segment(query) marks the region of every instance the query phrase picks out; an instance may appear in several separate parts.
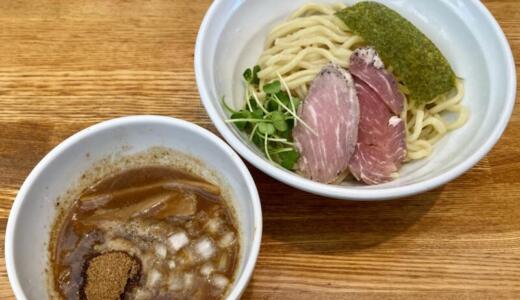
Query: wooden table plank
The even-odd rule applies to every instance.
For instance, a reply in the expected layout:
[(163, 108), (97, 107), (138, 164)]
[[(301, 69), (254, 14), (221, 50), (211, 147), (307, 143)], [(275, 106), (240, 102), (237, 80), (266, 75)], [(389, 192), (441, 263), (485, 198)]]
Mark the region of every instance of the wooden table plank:
[[(441, 188), (425, 194), (395, 201), (376, 203), (355, 203), (325, 199), (293, 189), (275, 181), (250, 167), (261, 194), (265, 226), (260, 257), (252, 280), (243, 299), (437, 299), (518, 298), (520, 294), (520, 171), (520, 112), (516, 109), (504, 136), (490, 154), (467, 174)], [(183, 118), (215, 131), (199, 101), (193, 73), (193, 47), (200, 22), (209, 4), (210, 0), (143, 0), (44, 0), (22, 1), (0, 1), (0, 153), (0, 299), (13, 299), (6, 274), (3, 247), (5, 227), (10, 207), (19, 187), (32, 168), (50, 149), (75, 132), (102, 120), (133, 114), (159, 114)], [(520, 55), (520, 2), (511, 0), (488, 0), (484, 2), (498, 19), (510, 41), (516, 57)]]

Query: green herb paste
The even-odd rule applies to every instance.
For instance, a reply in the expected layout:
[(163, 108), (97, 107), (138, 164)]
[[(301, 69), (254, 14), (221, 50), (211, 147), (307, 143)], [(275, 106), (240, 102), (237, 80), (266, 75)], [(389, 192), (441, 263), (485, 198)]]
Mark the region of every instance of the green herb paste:
[(352, 30), (357, 34), (363, 37), (367, 44), (373, 46), (378, 52), (387, 67), (391, 67), (394, 73), (410, 92), (409, 97), (418, 105), (429, 101), (442, 94), (446, 93), (455, 88), (456, 77), (450, 65), (437, 47), (420, 31), (414, 25), (394, 11), (379, 3), (367, 1), (356, 4), (337, 13), (338, 17)]

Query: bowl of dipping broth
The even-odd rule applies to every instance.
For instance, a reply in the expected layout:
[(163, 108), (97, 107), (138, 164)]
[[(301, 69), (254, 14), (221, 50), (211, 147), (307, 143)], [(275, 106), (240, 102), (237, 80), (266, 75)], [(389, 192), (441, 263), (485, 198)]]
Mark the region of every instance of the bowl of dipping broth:
[(188, 122), (172, 118), (153, 116), (136, 116), (110, 120), (82, 130), (60, 144), (41, 160), (24, 182), (17, 196), (9, 217), (6, 234), (5, 254), (9, 280), (17, 299), (168, 299), (238, 299), (245, 289), (252, 274), (259, 251), (262, 229), (262, 216), (258, 193), (252, 177), (244, 164), (231, 148), (209, 131)]
[(387, 0), (367, 1), (339, 0), (249, 1), (222, 0), (213, 2), (203, 21), (198, 35), (195, 53), (196, 78), (202, 102), (211, 120), (224, 138), (247, 161), (270, 176), (293, 187), (316, 194), (334, 198), (356, 200), (379, 200), (403, 197), (434, 189), (458, 177), (478, 163), (495, 145), (507, 126), (514, 106), (516, 93), (516, 70), (511, 50), (503, 31), (481, 1), (453, 0), (423, 1), (406, 0), (398, 1)]

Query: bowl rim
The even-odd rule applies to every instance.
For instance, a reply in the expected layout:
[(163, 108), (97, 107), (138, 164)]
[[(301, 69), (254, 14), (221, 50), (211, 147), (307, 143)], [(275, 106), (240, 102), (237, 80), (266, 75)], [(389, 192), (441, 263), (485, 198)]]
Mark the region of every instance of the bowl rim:
[(369, 201), (382, 200), (387, 200), (414, 195), (434, 189), (447, 183), (460, 176), (474, 166), (489, 153), (499, 140), (507, 127), (512, 114), (516, 99), (516, 90), (517, 84), (515, 63), (510, 44), (499, 24), (485, 5), (478, 0), (470, 0), (484, 17), (486, 22), (491, 26), (500, 43), (500, 48), (506, 60), (507, 78), (508, 89), (506, 95), (505, 107), (494, 129), (479, 149), (466, 158), (459, 164), (434, 177), (424, 181), (403, 186), (374, 189), (353, 189), (346, 186), (330, 185), (315, 182), (295, 174), (283, 170), (266, 161), (247, 147), (231, 130), (225, 122), (220, 117), (216, 107), (212, 102), (208, 87), (210, 83), (206, 81), (203, 68), (203, 52), (206, 47), (205, 39), (208, 33), (210, 23), (216, 16), (218, 8), (225, 1), (214, 1), (206, 14), (200, 27), (195, 46), (195, 57), (194, 61), (196, 80), (202, 104), (213, 123), (224, 138), (238, 153), (257, 168), (273, 178), (295, 188), (311, 193), (336, 199)]
[(23, 183), (15, 199), (8, 218), (5, 240), (5, 259), (8, 278), (16, 299), (28, 299), (20, 282), (14, 260), (14, 242), (16, 226), (19, 220), (19, 215), (23, 202), (27, 201), (26, 195), (37, 177), (43, 173), (47, 166), (66, 150), (83, 139), (91, 137), (102, 131), (121, 126), (132, 124), (162, 124), (189, 130), (219, 147), (233, 162), (246, 182), (248, 193), (250, 194), (253, 211), (253, 235), (250, 252), (245, 255), (243, 261), (244, 267), (243, 272), (235, 279), (235, 287), (228, 294), (227, 299), (238, 299), (245, 290), (254, 270), (259, 253), (263, 227), (261, 204), (257, 188), (252, 176), (244, 163), (232, 148), (213, 133), (193, 123), (183, 120), (171, 117), (148, 115), (141, 115), (137, 116), (130, 116), (113, 119), (101, 122), (86, 128), (74, 134), (63, 141), (50, 151), (33, 169)]

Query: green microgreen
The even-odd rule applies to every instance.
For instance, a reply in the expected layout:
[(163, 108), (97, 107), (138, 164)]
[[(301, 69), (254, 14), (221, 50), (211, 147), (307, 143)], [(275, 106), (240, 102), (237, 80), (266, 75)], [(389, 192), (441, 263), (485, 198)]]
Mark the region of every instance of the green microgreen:
[(263, 134), (271, 135), (275, 133), (276, 131), (275, 127), (270, 123), (259, 123), (258, 126), (258, 131)]
[(260, 66), (256, 65), (255, 67), (251, 69), (249, 68), (244, 71), (243, 76), (243, 77), (248, 84), (257, 85), (259, 84), (259, 81), (258, 72), (260, 72)]
[[(244, 108), (238, 111), (232, 110), (223, 100), (223, 104), (230, 114), (230, 118), (225, 122), (235, 124), (238, 129), (246, 133), (249, 140), (261, 149), (265, 154), (267, 159), (289, 170), (294, 170), (297, 161), (299, 156), (294, 143), (292, 135), (292, 131), (297, 121), (308, 127), (297, 115), (297, 110), (301, 101), (297, 97), (293, 97), (286, 82), (279, 73), (278, 76), (279, 80), (275, 80), (266, 84), (262, 87), (259, 86), (260, 82), (258, 74), (261, 71), (259, 65), (253, 68), (247, 69), (243, 74), (246, 86), (246, 90), (244, 98), (245, 101)], [(261, 93), (262, 101), (258, 98)]]
[(263, 91), (267, 94), (275, 94), (281, 91), (281, 85), (280, 81), (277, 80), (265, 85), (263, 88)]
[(275, 93), (272, 98), (274, 100), (281, 106), (298, 121), (302, 123), (307, 129), (315, 135), (317, 135), (317, 133), (308, 125), (299, 117), (298, 117), (296, 112), (290, 110), (287, 106), (282, 103), (280, 99), (279, 100)]
[(244, 71), (243, 76), (244, 80), (248, 83), (251, 83), (252, 79), (253, 79), (252, 70), (248, 68)]
[(288, 123), (287, 125), (286, 117), (283, 113), (278, 111), (275, 111), (270, 114), (269, 118), (273, 123), (273, 127), (274, 125), (275, 129), (281, 132), (284, 132), (288, 130), (289, 128)]
[(289, 169), (294, 169), (294, 167), (299, 157), (299, 156), (298, 152), (293, 149), (294, 150), (289, 151), (285, 151), (279, 154), (280, 159), (280, 163), (284, 168)]

